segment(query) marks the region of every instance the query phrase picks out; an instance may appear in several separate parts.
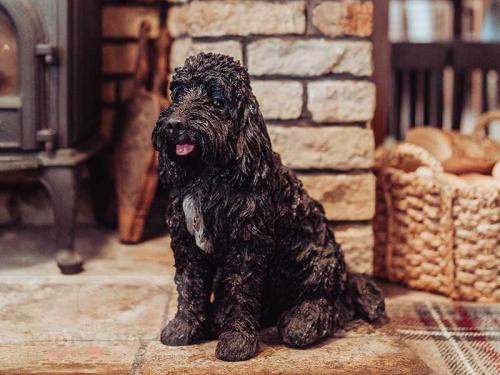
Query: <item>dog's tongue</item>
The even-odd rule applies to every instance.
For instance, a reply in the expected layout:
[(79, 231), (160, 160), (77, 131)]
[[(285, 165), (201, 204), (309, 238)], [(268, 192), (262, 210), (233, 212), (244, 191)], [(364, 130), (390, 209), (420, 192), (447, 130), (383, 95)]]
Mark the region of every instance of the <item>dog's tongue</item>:
[(190, 154), (193, 150), (194, 149), (194, 145), (192, 144), (177, 144), (176, 147), (176, 154), (182, 156)]

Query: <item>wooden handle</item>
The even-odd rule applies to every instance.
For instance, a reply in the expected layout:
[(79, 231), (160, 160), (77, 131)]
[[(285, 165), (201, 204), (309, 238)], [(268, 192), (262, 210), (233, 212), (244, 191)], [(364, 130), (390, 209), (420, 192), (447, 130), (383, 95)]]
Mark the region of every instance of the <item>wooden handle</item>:
[(170, 36), (166, 27), (163, 27), (161, 31), (158, 39), (156, 43), (156, 49), (157, 57), (154, 75), (153, 82), (152, 92), (157, 94), (162, 95), (162, 88), (163, 84), (166, 80), (167, 72), (167, 57), (168, 49), (170, 42)]
[(135, 81), (136, 87), (144, 87), (146, 82), (149, 71), (148, 46), (149, 35), (151, 30), (151, 25), (148, 21), (143, 21), (140, 26), (138, 46), (138, 53), (136, 63), (134, 79)]
[(484, 129), (494, 120), (500, 120), (500, 110), (496, 110), (498, 111), (490, 111), (483, 114), (478, 118), (474, 129), (474, 134), (479, 135), (484, 137)]

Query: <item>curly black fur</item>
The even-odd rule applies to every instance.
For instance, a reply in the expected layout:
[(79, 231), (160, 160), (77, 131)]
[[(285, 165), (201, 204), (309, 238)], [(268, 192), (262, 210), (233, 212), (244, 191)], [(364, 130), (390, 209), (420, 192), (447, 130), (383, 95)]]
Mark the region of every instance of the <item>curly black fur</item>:
[[(185, 65), (176, 69), (171, 86), (172, 105), (161, 114), (153, 133), (153, 143), (159, 152), (161, 180), (171, 189), (171, 203), (167, 211), (167, 223), (171, 233), (176, 269), (175, 280), (179, 294), (177, 315), (163, 330), (160, 341), (167, 345), (187, 345), (212, 337), (219, 337), (215, 356), (226, 361), (245, 360), (255, 355), (258, 348), (258, 329), (264, 326), (277, 325), (283, 341), (292, 347), (303, 347), (316, 342), (343, 326), (347, 321), (359, 317), (373, 322), (385, 314), (383, 294), (370, 278), (347, 273), (342, 251), (327, 224), (322, 206), (308, 195), (295, 174), (281, 163), (279, 155), (273, 152), (266, 126), (251, 88), (247, 71), (230, 57), (216, 54), (200, 54), (186, 60)], [(177, 146), (194, 145), (193, 151), (178, 151)]]

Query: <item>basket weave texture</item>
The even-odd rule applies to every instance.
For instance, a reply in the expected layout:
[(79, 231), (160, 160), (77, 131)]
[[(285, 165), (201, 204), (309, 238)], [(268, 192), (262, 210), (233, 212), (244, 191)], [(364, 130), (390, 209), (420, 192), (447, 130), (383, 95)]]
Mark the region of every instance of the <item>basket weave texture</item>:
[(419, 289), (441, 293), (460, 300), (500, 301), (500, 188), (493, 186), (472, 185), (445, 174), (439, 161), (419, 146), (404, 143), (395, 146), (380, 148), (376, 153), (377, 194), (376, 215), (374, 222), (375, 236), (375, 247), (374, 268), (375, 274)]

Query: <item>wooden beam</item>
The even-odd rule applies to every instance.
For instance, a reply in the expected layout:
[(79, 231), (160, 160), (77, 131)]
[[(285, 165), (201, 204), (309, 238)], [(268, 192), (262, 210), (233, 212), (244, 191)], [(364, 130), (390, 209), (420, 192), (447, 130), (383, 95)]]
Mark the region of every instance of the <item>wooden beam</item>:
[(373, 51), (374, 73), (373, 80), (376, 86), (376, 108), (373, 123), (376, 145), (382, 144), (386, 135), (388, 124), (391, 89), (392, 72), (391, 63), (391, 45), (389, 39), (389, 0), (378, 0), (374, 2), (374, 30), (372, 38), (374, 47)]

